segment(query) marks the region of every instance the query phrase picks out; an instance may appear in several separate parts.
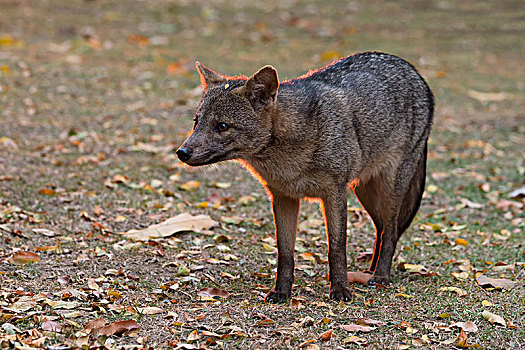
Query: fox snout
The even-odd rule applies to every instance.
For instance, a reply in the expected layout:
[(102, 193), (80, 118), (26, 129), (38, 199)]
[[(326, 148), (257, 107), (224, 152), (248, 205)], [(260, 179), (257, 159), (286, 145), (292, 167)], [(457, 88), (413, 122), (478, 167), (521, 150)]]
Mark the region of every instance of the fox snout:
[(176, 153), (178, 157), (182, 162), (186, 162), (187, 161), (191, 158), (192, 154), (192, 151), (186, 148), (180, 147), (176, 152)]

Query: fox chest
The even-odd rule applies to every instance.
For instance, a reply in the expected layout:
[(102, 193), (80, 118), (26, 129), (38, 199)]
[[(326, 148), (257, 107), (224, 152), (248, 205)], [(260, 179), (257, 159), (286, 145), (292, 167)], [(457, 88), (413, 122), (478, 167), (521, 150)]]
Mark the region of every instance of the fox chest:
[(282, 194), (293, 198), (316, 197), (322, 197), (326, 189), (330, 187), (332, 183), (330, 174), (317, 170), (305, 169), (296, 169), (290, 164), (286, 165), (270, 164), (256, 164), (247, 164), (246, 168), (251, 172), (254, 177), (272, 192), (278, 192)]

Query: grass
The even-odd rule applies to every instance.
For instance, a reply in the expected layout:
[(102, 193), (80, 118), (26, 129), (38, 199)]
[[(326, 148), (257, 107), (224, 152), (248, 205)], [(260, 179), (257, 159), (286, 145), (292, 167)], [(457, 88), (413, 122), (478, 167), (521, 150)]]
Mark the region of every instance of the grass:
[[(448, 345), (441, 342), (458, 337), (454, 322), (473, 321), (480, 330), (468, 334), (468, 343), (488, 348), (524, 348), (524, 287), (501, 291), (481, 289), (475, 282), (476, 273), (523, 282), (525, 260), (523, 199), (514, 199), (522, 208), (498, 207), (513, 189), (524, 185), (525, 87), (520, 74), (525, 44), (521, 38), (525, 30), (521, 2), (322, 2), (315, 0), (295, 4), (284, 2), (207, 1), (205, 5), (196, 2), (10, 1), (3, 3), (0, 15), (0, 137), (5, 137), (0, 144), (0, 238), (1, 318), (26, 332), (47, 337), (39, 347), (78, 340), (85, 324), (101, 316), (108, 321), (136, 319), (140, 328), (138, 335), (111, 336), (115, 345), (145, 344), (154, 348), (168, 348), (189, 342), (188, 337), (195, 329), (201, 337), (191, 344), (211, 348), (355, 348), (416, 347), (428, 336), (431, 348), (455, 347), (457, 340)], [(421, 71), (437, 97), (436, 115), (429, 148), (427, 189), (421, 210), (399, 243), (391, 287), (375, 291), (356, 285), (354, 302), (342, 305), (328, 301), (326, 239), (317, 204), (304, 202), (296, 251), (295, 305), (269, 305), (262, 300), (273, 283), (276, 254), (271, 251), (273, 226), (269, 202), (261, 186), (234, 162), (198, 169), (184, 168), (169, 150), (178, 148), (191, 128), (192, 116), (201, 96), (193, 63), (196, 59), (223, 74), (250, 74), (267, 63), (276, 66), (281, 79), (296, 77), (310, 69), (328, 64), (332, 57), (368, 50), (386, 51), (408, 59)], [(132, 244), (117, 233), (144, 227), (184, 212), (205, 213), (222, 223), (210, 233), (188, 233), (145, 244)], [(350, 270), (364, 270), (368, 264), (357, 257), (372, 248), (374, 235), (370, 221), (359, 211), (350, 213), (348, 252)], [(386, 322), (369, 333), (343, 331), (339, 326), (353, 323), (362, 316)], [(12, 265), (7, 260), (15, 251), (36, 251), (42, 261), (29, 265)], [(196, 293), (206, 286), (227, 290), (232, 296), (219, 301), (200, 301)], [(396, 269), (401, 261), (425, 266), (436, 274), (423, 277)], [(33, 293), (34, 306), (24, 312), (6, 311), (25, 293)], [(45, 299), (75, 301), (82, 305), (75, 310), (52, 309)], [(510, 322), (506, 327), (489, 323), (481, 314), (486, 309)], [(505, 98), (485, 101), (473, 98), (472, 92), (503, 93)], [(58, 322), (63, 329), (59, 333), (42, 330), (44, 318)], [(137, 314), (136, 307), (158, 306), (164, 313), (152, 315)], [(202, 183), (194, 192), (183, 191), (180, 186), (193, 179)], [(211, 197), (222, 200), (219, 209), (198, 205)], [(482, 205), (481, 209), (462, 207), (460, 197)], [(0, 329), (0, 344), (5, 347), (10, 338), (5, 328)], [(51, 238), (35, 232), (34, 228), (46, 228), (56, 233)], [(459, 287), (467, 293), (462, 297), (440, 287)], [(318, 340), (320, 333), (334, 329), (330, 341)], [(141, 143), (158, 148), (153, 152), (136, 149)], [(128, 177), (127, 184), (111, 182), (116, 175)], [(301, 253), (315, 253), (319, 261), (309, 261)], [(468, 271), (467, 279), (453, 277), (451, 273)], [(59, 276), (71, 276), (71, 282), (61, 286)], [(253, 200), (243, 205), (238, 199), (249, 194)], [(468, 246), (454, 245), (456, 238), (466, 239)], [(219, 189), (215, 182), (227, 182), (231, 186)], [(88, 344), (104, 340), (91, 335)], [(43, 195), (42, 189), (54, 190), (55, 195)], [(359, 207), (352, 195), (348, 205)], [(100, 289), (89, 287), (95, 279)], [(230, 253), (238, 260), (226, 260)]]

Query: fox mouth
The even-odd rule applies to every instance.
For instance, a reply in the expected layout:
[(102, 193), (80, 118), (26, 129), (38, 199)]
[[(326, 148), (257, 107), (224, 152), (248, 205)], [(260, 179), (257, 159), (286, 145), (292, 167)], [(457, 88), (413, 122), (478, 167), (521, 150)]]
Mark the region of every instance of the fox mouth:
[(200, 156), (195, 157), (191, 157), (191, 158), (183, 162), (191, 166), (202, 166), (217, 163), (221, 161), (223, 161), (233, 159), (229, 156), (233, 153), (234, 150), (221, 154), (217, 155), (212, 155), (204, 154)]

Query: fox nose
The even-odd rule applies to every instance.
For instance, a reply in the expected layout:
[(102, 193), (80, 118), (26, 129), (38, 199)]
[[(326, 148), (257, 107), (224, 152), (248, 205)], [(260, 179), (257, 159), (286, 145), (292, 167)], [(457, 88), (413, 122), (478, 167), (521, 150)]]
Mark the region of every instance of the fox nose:
[(184, 162), (190, 159), (192, 155), (192, 151), (185, 148), (179, 148), (176, 152), (177, 155), (180, 160)]

